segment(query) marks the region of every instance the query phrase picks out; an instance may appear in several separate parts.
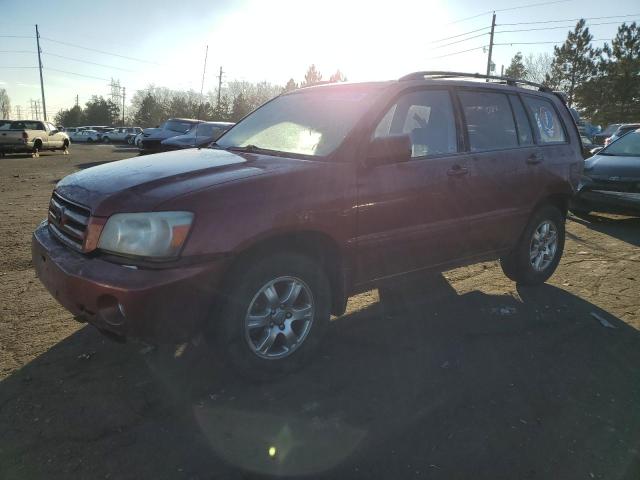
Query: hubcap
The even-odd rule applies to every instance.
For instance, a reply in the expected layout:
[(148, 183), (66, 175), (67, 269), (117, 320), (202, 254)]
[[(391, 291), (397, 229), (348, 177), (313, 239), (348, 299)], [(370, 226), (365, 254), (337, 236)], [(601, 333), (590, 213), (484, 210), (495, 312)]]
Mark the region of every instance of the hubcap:
[(530, 245), (530, 262), (535, 271), (544, 271), (553, 261), (557, 251), (558, 241), (557, 230), (555, 224), (549, 220), (545, 220), (536, 228), (533, 234)]
[(285, 276), (270, 281), (263, 285), (253, 298), (250, 304), (245, 317), (245, 336), (249, 346), (256, 355), (265, 359), (276, 359), (288, 356), (304, 342), (311, 328), (314, 318), (314, 302), (310, 288), (300, 278)]

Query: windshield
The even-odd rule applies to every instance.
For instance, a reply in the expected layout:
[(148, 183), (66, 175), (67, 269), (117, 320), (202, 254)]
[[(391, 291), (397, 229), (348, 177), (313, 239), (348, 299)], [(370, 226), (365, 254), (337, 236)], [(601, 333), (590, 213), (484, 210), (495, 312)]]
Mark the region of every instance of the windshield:
[(606, 134), (612, 134), (617, 130), (620, 125), (621, 124), (611, 124), (605, 129), (603, 133)]
[(257, 110), (242, 121), (216, 142), (223, 148), (228, 148), (254, 146), (261, 149), (312, 156), (327, 156), (337, 148), (371, 104), (373, 95), (371, 89), (355, 88), (320, 88), (278, 97)]
[(169, 120), (164, 124), (163, 129), (170, 130), (176, 132), (183, 133), (183, 134), (190, 130), (194, 124), (190, 122), (187, 122), (175, 120)]
[(600, 152), (601, 155), (608, 155), (625, 156), (640, 157), (640, 133), (637, 131), (625, 135), (611, 144)]

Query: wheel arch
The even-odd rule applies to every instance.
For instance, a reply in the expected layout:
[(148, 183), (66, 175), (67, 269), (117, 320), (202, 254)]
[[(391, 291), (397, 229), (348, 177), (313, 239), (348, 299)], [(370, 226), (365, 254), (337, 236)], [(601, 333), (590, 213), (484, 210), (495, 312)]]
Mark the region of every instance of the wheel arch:
[(303, 254), (312, 258), (325, 270), (331, 286), (331, 296), (332, 300), (331, 313), (335, 315), (340, 315), (344, 313), (348, 297), (347, 278), (347, 264), (346, 259), (337, 241), (326, 233), (313, 230), (304, 230), (284, 233), (278, 233), (258, 239), (242, 249), (234, 258), (225, 276), (232, 276), (248, 266), (257, 258), (282, 252)]
[(565, 218), (566, 218), (568, 211), (569, 203), (571, 196), (566, 193), (553, 193), (549, 194), (540, 200), (533, 210), (531, 214), (532, 215), (540, 208), (545, 205), (551, 205), (557, 207)]

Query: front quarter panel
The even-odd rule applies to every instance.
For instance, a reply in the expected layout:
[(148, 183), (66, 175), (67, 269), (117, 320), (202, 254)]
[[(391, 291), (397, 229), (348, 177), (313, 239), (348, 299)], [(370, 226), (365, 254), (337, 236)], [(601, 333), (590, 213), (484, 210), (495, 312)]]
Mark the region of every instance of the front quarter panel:
[(346, 163), (306, 162), (303, 168), (247, 178), (202, 190), (183, 196), (162, 205), (159, 209), (186, 210), (195, 212), (195, 220), (183, 253), (183, 257), (214, 255), (236, 255), (261, 241), (277, 235), (303, 231), (311, 231), (325, 234), (333, 239), (341, 249), (348, 249), (355, 234), (355, 200), (354, 165)]

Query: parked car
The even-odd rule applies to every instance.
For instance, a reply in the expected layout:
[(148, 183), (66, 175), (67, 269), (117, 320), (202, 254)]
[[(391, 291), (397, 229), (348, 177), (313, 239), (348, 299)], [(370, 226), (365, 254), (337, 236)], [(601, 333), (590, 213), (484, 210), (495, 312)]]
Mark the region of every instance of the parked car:
[(129, 144), (134, 145), (139, 148), (140, 148), (140, 141), (141, 143), (143, 137), (143, 133), (139, 133), (133, 137), (129, 137), (128, 142)]
[(58, 130), (55, 126), (50, 123), (36, 120), (22, 120), (18, 121), (12, 121), (0, 126), (0, 153), (32, 153), (36, 154), (40, 151), (47, 150), (65, 150), (70, 146), (69, 138), (67, 134)]
[(581, 180), (578, 191), (571, 204), (571, 211), (578, 215), (585, 215), (594, 211), (633, 215), (640, 215), (640, 128), (626, 134), (600, 151), (594, 156), (585, 161), (584, 174)]
[(121, 127), (119, 128), (115, 128), (109, 132), (105, 132), (102, 136), (102, 141), (106, 143), (113, 142), (127, 142), (130, 137), (134, 137), (143, 131), (140, 127)]
[(583, 156), (585, 159), (590, 157), (592, 155), (591, 151), (595, 148), (592, 141), (587, 137), (582, 135), (580, 135), (580, 140), (581, 138)]
[(640, 128), (640, 123), (631, 123), (629, 124), (624, 124), (620, 125), (613, 135), (606, 139), (605, 140), (604, 146), (607, 146), (621, 137), (626, 134), (639, 128)]
[(180, 149), (206, 146), (215, 141), (230, 128), (235, 124), (228, 122), (202, 122), (193, 127), (185, 134), (169, 138), (162, 141), (160, 149), (164, 151)]
[(143, 130), (143, 134), (138, 146), (141, 154), (152, 153), (156, 153), (162, 151), (161, 142), (168, 138), (186, 134), (192, 127), (201, 122), (193, 119), (172, 118), (164, 122), (159, 128), (148, 128)]
[(617, 123), (613, 123), (615, 124), (610, 124), (607, 128), (599, 133), (596, 133), (592, 138), (593, 143), (597, 145), (604, 145), (607, 138), (614, 134), (621, 124)]
[(565, 102), (541, 85), (535, 90), (508, 84), (435, 78), (428, 72), (415, 72), (395, 81), (313, 86), (280, 95), (248, 115), (208, 148), (182, 150), (109, 163), (74, 173), (55, 185), (47, 219), (33, 233), (32, 260), (39, 278), (59, 302), (81, 319), (116, 338), (136, 337), (151, 342), (184, 342), (203, 330), (235, 369), (248, 375), (267, 376), (290, 371), (312, 356), (328, 327), (331, 314), (342, 315), (350, 296), (420, 271), (435, 271), (499, 257), (505, 275), (521, 284), (539, 284), (547, 280), (557, 267), (564, 247), (566, 206), (576, 190), (583, 166), (580, 138)]
[(75, 132), (71, 133), (70, 138), (72, 142), (87, 143), (93, 143), (100, 142), (100, 134), (96, 130), (88, 129), (82, 129), (84, 130), (79, 130)]

